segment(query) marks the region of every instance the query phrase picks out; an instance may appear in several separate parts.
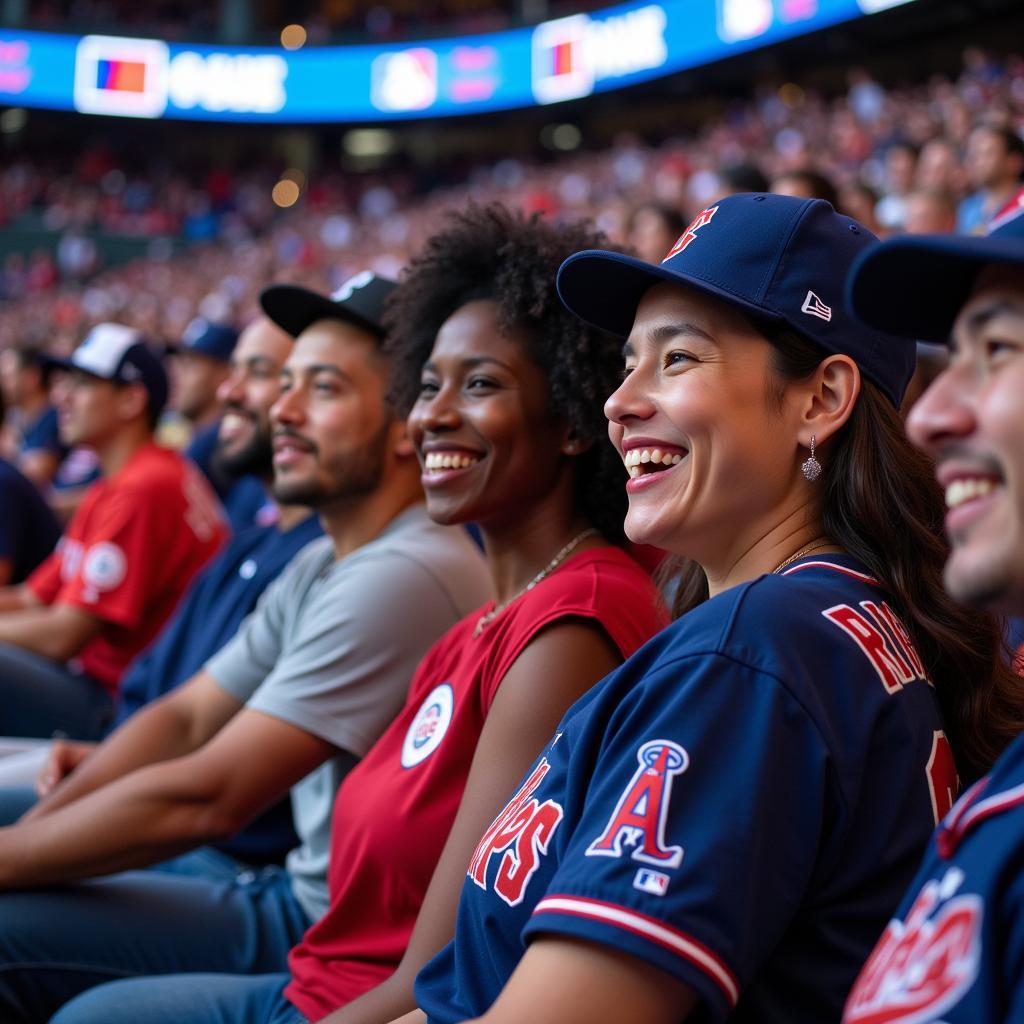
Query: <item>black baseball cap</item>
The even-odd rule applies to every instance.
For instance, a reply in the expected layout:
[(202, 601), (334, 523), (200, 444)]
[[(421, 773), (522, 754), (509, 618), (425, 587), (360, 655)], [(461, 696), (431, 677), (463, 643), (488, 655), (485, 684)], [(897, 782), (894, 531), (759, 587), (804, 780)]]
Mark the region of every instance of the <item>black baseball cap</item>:
[(367, 270), (349, 279), (329, 297), (300, 286), (283, 284), (269, 286), (260, 293), (260, 306), (272, 321), (292, 336), (297, 336), (314, 323), (323, 319), (341, 320), (352, 324), (382, 339), (386, 333), (382, 321), (387, 300), (397, 286), (396, 282)]
[(45, 365), (85, 373), (95, 377), (120, 383), (140, 383), (146, 388), (151, 413), (156, 416), (164, 409), (168, 395), (168, 378), (158, 355), (137, 330), (124, 325), (103, 322), (93, 328), (68, 359), (44, 356)]
[(658, 266), (619, 253), (591, 250), (575, 254), (563, 263), (558, 274), (558, 292), (564, 304), (581, 319), (621, 337), (629, 336), (641, 298), (652, 286), (664, 282), (682, 285), (715, 297), (758, 320), (786, 324), (826, 353), (842, 353), (854, 359), (863, 372), (898, 408), (915, 366), (915, 348), (903, 340), (861, 325), (847, 311), (842, 300), (845, 275), (857, 256), (878, 241), (874, 235), (858, 222), (836, 212), (827, 201), (763, 193), (745, 193), (728, 196), (699, 213)]
[(186, 328), (179, 344), (167, 346), (168, 354), (196, 353), (229, 364), (240, 333), (228, 324), (215, 323), (198, 316), (190, 322)]
[(862, 322), (910, 338), (946, 344), (957, 316), (969, 297), (981, 269), (991, 264), (1024, 266), (1024, 192), (1023, 188), (992, 223), (987, 236), (921, 235), (892, 238), (869, 249), (854, 262), (847, 283), (847, 302), (853, 312)]

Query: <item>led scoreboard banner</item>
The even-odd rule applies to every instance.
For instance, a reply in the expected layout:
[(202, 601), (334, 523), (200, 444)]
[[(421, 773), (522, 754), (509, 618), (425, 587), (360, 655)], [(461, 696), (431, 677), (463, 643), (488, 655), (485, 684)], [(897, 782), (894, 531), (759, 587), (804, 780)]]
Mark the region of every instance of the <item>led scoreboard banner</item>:
[(556, 103), (650, 80), (905, 3), (911, 0), (664, 0), (660, 3), (630, 3), (510, 31), (411, 43), (405, 46), (325, 46), (292, 51), (271, 47), (241, 49), (96, 35), (81, 37), (0, 29), (0, 104), (121, 116), (269, 122), (353, 122), (455, 115)]

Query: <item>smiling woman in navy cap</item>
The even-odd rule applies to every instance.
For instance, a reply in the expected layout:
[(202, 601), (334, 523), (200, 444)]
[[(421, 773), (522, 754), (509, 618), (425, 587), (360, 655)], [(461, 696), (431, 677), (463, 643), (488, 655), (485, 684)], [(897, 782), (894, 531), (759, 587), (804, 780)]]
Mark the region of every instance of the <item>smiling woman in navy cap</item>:
[(681, 617), (575, 705), (479, 844), (468, 866), (455, 939), (418, 977), (416, 998), (430, 1022), (677, 1022), (682, 1019), (817, 1022), (839, 1019), (844, 996), (911, 874), (932, 827), (954, 798), (958, 774), (976, 776), (1007, 740), (986, 727), (978, 711), (1008, 684), (996, 659), (996, 623), (956, 608), (942, 592), (941, 500), (925, 462), (904, 439), (897, 408), (913, 366), (913, 345), (861, 327), (841, 307), (844, 272), (874, 236), (821, 201), (748, 194), (728, 197), (698, 216), (658, 267), (606, 251), (577, 253), (559, 271), (561, 299), (582, 319), (625, 337), (623, 382), (607, 402), (611, 438), (629, 472), (626, 534), (634, 541), (659, 545), (686, 560), (677, 591)]

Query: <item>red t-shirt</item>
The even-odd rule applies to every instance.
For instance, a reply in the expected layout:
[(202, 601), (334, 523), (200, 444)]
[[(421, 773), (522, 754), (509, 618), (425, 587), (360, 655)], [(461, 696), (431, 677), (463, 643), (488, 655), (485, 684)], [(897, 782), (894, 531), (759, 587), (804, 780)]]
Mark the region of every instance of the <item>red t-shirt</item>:
[(218, 502), (206, 481), (190, 462), (178, 454), (147, 443), (112, 477), (96, 482), (85, 495), (53, 554), (27, 579), (28, 586), (44, 604), (62, 603), (78, 607), (103, 620), (102, 628), (83, 647), (75, 660), (84, 672), (105, 685), (114, 696), (124, 668), (152, 640), (173, 611), (190, 580), (226, 540), (227, 531)]
[(367, 755), (347, 776), (338, 790), (333, 811), (331, 853), (328, 876), (331, 904), (327, 915), (311, 927), (289, 958), (293, 979), (285, 994), (310, 1020), (317, 1020), (386, 979), (396, 968), (408, 942), (420, 905), (457, 811), (480, 733), (501, 681), (518, 656), (540, 629), (564, 617), (596, 620), (626, 658), (666, 623), (665, 613), (649, 575), (624, 552), (609, 546), (579, 553), (531, 591), (516, 600), (477, 637), (472, 636), (479, 617), (493, 606), (487, 605), (463, 619), (433, 646), (417, 669), (404, 708)]

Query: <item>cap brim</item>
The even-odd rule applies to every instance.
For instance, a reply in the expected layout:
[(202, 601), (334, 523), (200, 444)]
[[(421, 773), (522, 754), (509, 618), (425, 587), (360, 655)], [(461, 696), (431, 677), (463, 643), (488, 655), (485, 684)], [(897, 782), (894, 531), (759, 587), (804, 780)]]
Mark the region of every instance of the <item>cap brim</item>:
[(289, 334), (296, 337), (314, 323), (324, 319), (343, 320), (377, 337), (382, 337), (382, 329), (378, 324), (330, 298), (300, 286), (282, 284), (268, 286), (260, 295), (260, 303), (263, 310), (271, 320)]
[(623, 338), (627, 337), (632, 329), (637, 309), (645, 293), (656, 284), (669, 283), (698, 290), (760, 319), (781, 320), (778, 315), (738, 297), (726, 290), (699, 278), (695, 278), (618, 253), (599, 250), (586, 250), (570, 256), (560, 267), (557, 277), (557, 290), (563, 304), (574, 314), (585, 322)]
[(984, 266), (994, 263), (1024, 265), (1024, 246), (1019, 238), (967, 237), (943, 235), (920, 235), (890, 239), (860, 254), (852, 266), (847, 280), (846, 301), (853, 314), (866, 325), (905, 337), (946, 344), (957, 315), (971, 293), (976, 277)]
[(46, 354), (40, 356), (40, 365), (47, 370), (58, 370), (79, 373), (98, 380), (105, 380), (110, 379), (99, 374), (92, 370), (79, 366), (70, 358), (63, 358)]

